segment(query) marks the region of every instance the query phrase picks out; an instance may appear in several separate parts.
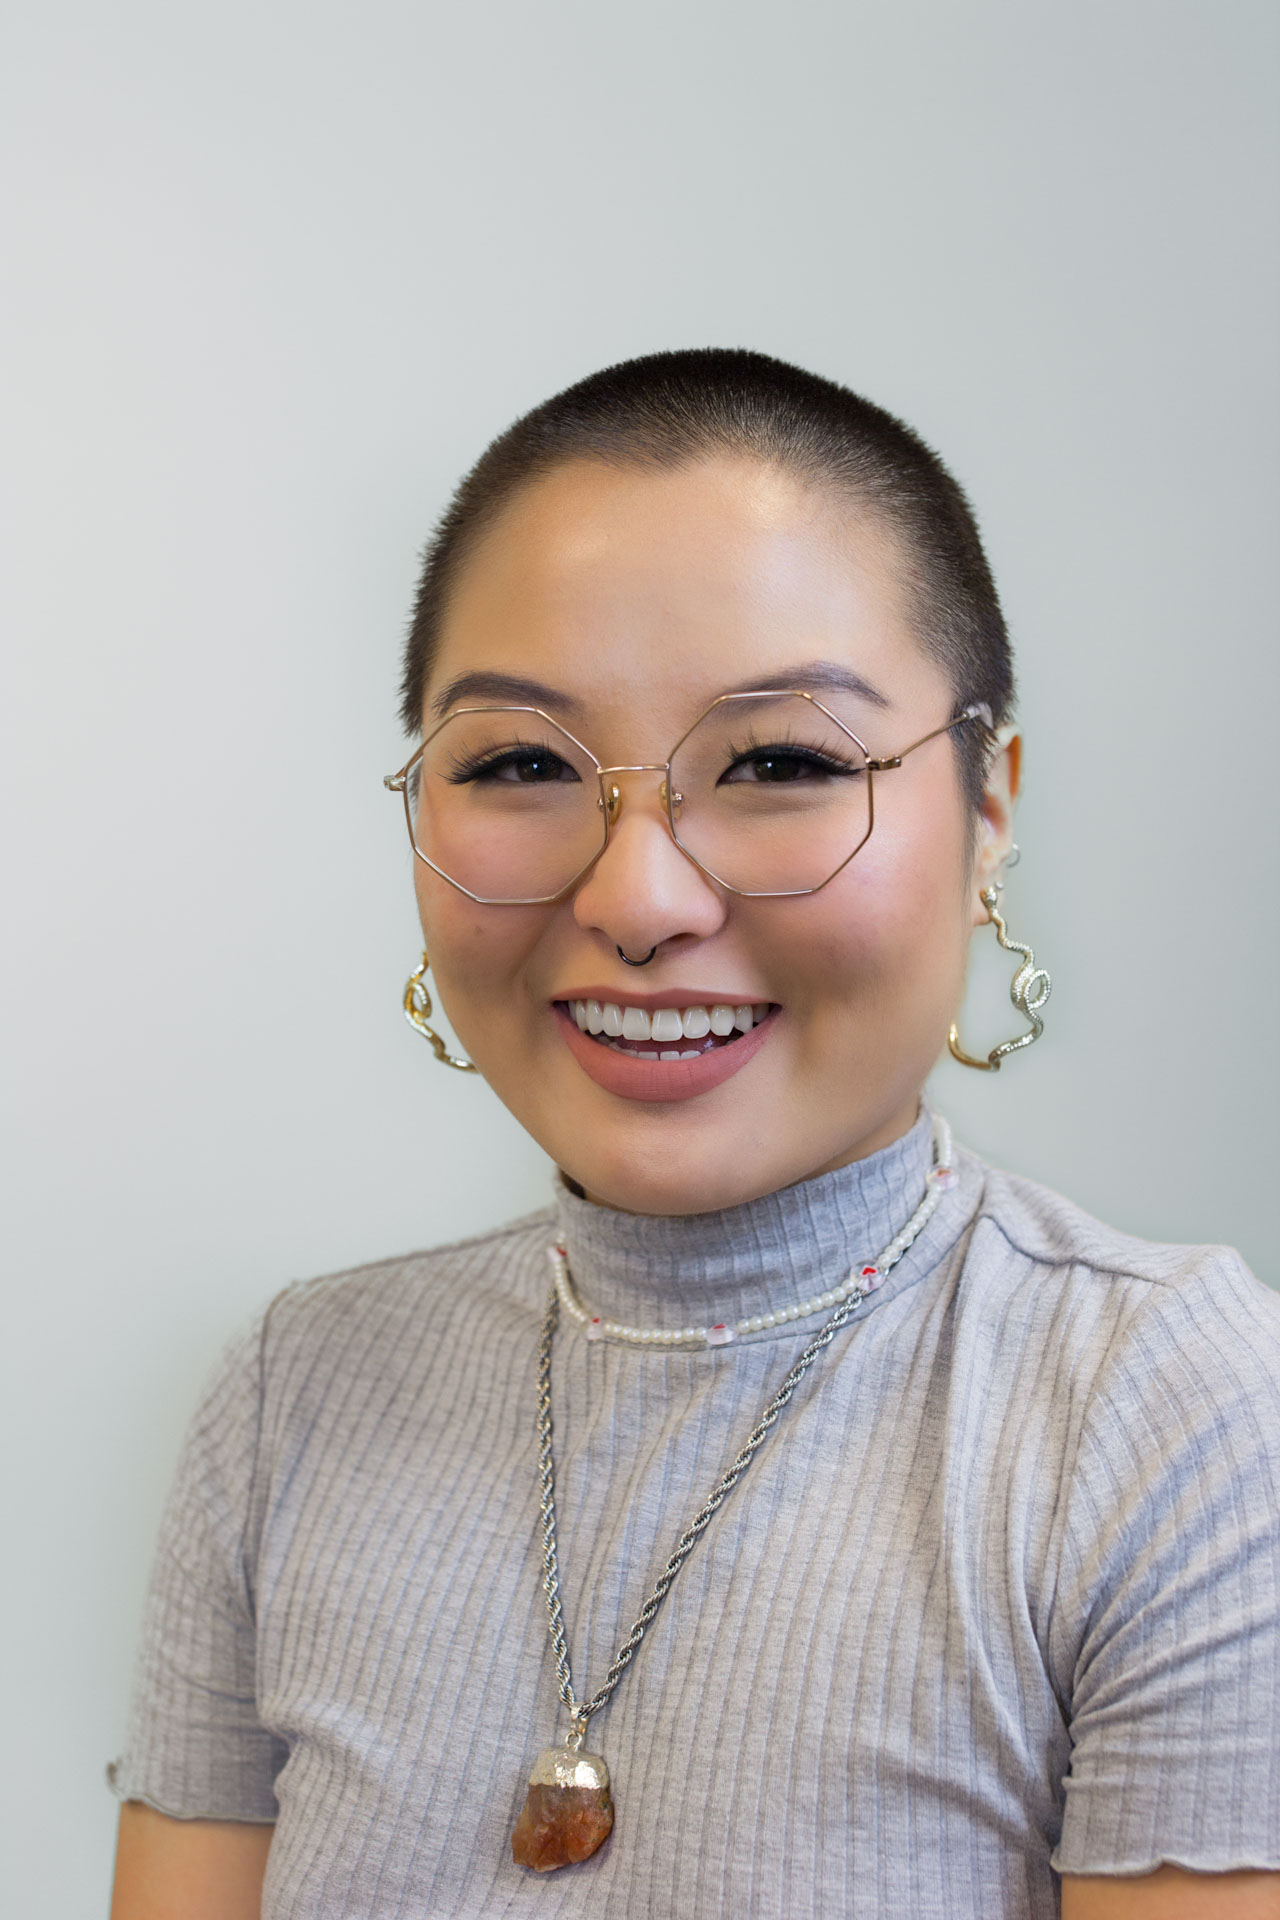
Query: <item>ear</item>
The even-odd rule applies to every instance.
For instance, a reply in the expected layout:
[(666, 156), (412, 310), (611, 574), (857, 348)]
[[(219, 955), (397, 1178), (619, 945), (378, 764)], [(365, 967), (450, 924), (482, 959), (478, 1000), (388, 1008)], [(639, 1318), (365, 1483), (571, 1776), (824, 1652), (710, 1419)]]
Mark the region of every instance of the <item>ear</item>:
[(996, 734), (997, 745), (989, 764), (984, 785), (974, 866), (972, 923), (975, 927), (986, 923), (987, 914), (980, 897), (983, 891), (1000, 879), (1013, 844), (1014, 811), (1021, 783), (1022, 761), (1021, 735), (1012, 727), (1001, 727)]

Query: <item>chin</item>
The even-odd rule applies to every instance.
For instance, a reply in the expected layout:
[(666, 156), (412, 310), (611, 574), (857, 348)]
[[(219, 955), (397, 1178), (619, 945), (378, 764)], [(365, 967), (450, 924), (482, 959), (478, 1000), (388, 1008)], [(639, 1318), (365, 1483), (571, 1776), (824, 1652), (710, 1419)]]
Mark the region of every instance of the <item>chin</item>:
[(514, 1047), (492, 1060), (494, 1091), (559, 1168), (595, 1202), (633, 1214), (683, 1216), (718, 1211), (748, 1202), (819, 1174), (886, 1143), (912, 1124), (917, 1103), (904, 1074), (885, 1074), (883, 1062), (860, 1053), (839, 1061), (838, 1083), (882, 1087), (881, 1097), (869, 1102), (839, 1099), (810, 1058), (786, 1062), (787, 1071), (766, 1071), (766, 1060), (757, 1059), (704, 1097), (665, 1102), (620, 1099), (590, 1083), (557, 1048), (514, 1069)]
[(780, 1183), (770, 1179), (754, 1184), (727, 1176), (719, 1179), (693, 1178), (673, 1180), (669, 1173), (656, 1175), (649, 1181), (633, 1173), (629, 1176), (590, 1178), (573, 1177), (592, 1201), (628, 1213), (662, 1216), (685, 1216), (731, 1208), (772, 1190)]
[(595, 1202), (636, 1214), (679, 1216), (722, 1210), (753, 1200), (805, 1177), (806, 1168), (759, 1154), (759, 1141), (707, 1141), (705, 1152), (686, 1138), (681, 1141), (659, 1138), (640, 1147), (633, 1141), (613, 1152), (601, 1151), (598, 1139), (590, 1143), (562, 1142), (560, 1151), (552, 1154), (558, 1164)]

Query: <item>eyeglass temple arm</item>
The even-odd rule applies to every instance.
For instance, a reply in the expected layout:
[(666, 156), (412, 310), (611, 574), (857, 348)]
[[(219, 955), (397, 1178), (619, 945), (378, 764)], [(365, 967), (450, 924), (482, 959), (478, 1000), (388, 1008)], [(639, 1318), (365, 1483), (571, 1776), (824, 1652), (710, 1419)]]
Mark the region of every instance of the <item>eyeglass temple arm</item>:
[(975, 719), (979, 721), (988, 733), (993, 733), (993, 718), (990, 707), (984, 703), (977, 703), (970, 706), (952, 720), (920, 737), (893, 755), (878, 759), (868, 759), (868, 771), (877, 772), (891, 770), (901, 765), (903, 759), (923, 744)]
[(383, 775), (383, 785), (388, 791), (404, 793), (408, 783), (408, 777), (413, 768), (421, 759), (427, 743), (424, 741), (410, 757), (403, 767), (396, 772)]

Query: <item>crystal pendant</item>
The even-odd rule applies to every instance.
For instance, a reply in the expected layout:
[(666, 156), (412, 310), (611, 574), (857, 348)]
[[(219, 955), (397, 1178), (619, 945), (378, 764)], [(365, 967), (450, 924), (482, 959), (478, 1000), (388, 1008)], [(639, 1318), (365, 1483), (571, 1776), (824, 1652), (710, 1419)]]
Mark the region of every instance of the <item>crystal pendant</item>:
[(601, 1756), (564, 1746), (543, 1749), (530, 1775), (527, 1797), (511, 1837), (514, 1862), (543, 1873), (588, 1859), (605, 1841), (614, 1827), (614, 1813), (607, 1766)]

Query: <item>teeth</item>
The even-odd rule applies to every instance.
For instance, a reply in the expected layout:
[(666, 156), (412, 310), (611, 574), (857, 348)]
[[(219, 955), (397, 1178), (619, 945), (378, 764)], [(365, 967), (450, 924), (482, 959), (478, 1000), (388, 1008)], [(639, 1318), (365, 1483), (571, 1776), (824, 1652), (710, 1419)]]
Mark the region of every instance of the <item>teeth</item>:
[[(575, 1000), (569, 1003), (569, 1012), (580, 1030), (610, 1040), (670, 1042), (705, 1039), (709, 1033), (723, 1039), (738, 1031), (746, 1035), (770, 1013), (770, 1003), (662, 1008), (651, 1015), (642, 1008), (592, 1000)], [(668, 1060), (700, 1057), (700, 1050), (666, 1050), (638, 1056)]]

